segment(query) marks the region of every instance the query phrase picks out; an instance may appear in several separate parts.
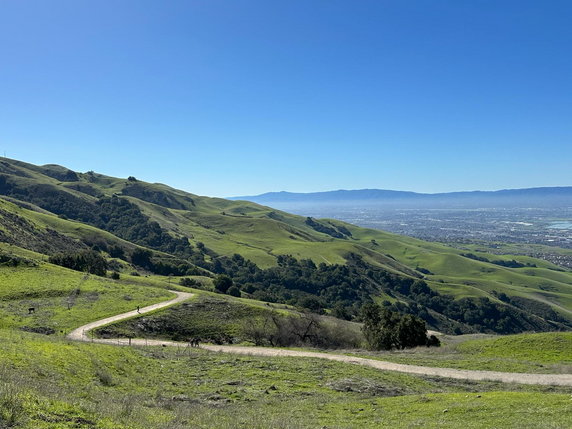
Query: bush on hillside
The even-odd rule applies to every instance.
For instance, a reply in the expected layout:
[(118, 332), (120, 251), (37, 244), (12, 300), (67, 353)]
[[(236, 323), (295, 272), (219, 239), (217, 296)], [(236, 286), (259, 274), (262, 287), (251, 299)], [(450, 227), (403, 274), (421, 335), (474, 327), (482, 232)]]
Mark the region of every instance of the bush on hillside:
[(112, 245), (108, 247), (108, 252), (111, 257), (114, 258), (124, 259), (125, 257), (125, 252), (123, 248), (121, 246), (117, 245)]
[(141, 249), (137, 248), (132, 252), (131, 257), (131, 262), (135, 265), (147, 269), (151, 268), (151, 258), (154, 254), (150, 251), (145, 249)]
[(189, 287), (200, 286), (200, 283), (194, 279), (190, 278), (182, 278), (179, 280), (179, 284), (182, 286)]
[(236, 297), (240, 297), (241, 296), (240, 289), (236, 286), (234, 285), (230, 287), (227, 292), (228, 295)]
[(25, 258), (10, 254), (0, 253), (0, 265), (11, 266), (16, 267), (21, 265), (31, 267), (36, 267), (37, 263), (35, 261)]

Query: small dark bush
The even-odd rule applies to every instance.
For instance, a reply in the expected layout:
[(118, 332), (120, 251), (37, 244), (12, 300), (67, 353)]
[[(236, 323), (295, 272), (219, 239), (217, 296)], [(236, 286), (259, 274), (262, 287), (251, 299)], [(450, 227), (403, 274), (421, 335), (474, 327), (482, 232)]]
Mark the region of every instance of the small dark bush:
[(190, 287), (197, 286), (201, 284), (194, 279), (188, 278), (182, 278), (178, 281), (181, 286)]
[(439, 339), (434, 335), (430, 335), (427, 340), (427, 346), (430, 347), (439, 347), (441, 344)]
[(36, 333), (46, 335), (52, 335), (56, 332), (53, 328), (41, 326), (25, 326), (20, 328), (22, 330), (28, 332)]
[(239, 287), (233, 286), (228, 289), (227, 294), (236, 297), (240, 297), (241, 295)]

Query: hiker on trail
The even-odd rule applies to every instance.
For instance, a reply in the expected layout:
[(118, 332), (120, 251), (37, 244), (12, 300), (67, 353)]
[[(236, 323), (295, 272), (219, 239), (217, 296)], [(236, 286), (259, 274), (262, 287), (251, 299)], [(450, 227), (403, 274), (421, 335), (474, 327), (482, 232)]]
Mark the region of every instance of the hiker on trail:
[(140, 306), (137, 306), (137, 313), (141, 314), (140, 313)]

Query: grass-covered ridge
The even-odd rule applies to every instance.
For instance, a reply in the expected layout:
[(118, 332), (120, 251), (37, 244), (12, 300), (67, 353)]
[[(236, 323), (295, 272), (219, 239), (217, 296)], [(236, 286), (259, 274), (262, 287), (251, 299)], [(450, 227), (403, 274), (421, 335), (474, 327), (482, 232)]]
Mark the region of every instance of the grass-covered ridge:
[(568, 332), (562, 332), (560, 333), (545, 333), (513, 335), (493, 339), (468, 341), (459, 345), (459, 350), (464, 353), (485, 357), (492, 357), (514, 359), (533, 362), (542, 362), (546, 364), (556, 363), (569, 365), (572, 369), (572, 333)]
[[(133, 177), (127, 179), (115, 178), (91, 172), (78, 173), (60, 166), (37, 166), (4, 158), (0, 163), (0, 193), (11, 201), (0, 201), (3, 218), (15, 216), (11, 226), (0, 230), (6, 241), (45, 253), (55, 251), (40, 247), (48, 233), (58, 238), (50, 241), (61, 247), (95, 247), (127, 259), (136, 249), (149, 248), (154, 252), (153, 260), (145, 267), (163, 274), (206, 274), (210, 271), (219, 272), (218, 262), (237, 253), (263, 268), (276, 267), (279, 255), (291, 255), (299, 260), (308, 259), (316, 263), (347, 265), (351, 254), (368, 264), (406, 278), (425, 280), (433, 290), (459, 298), (487, 298), (494, 304), (502, 304), (513, 312), (526, 312), (547, 321), (539, 324), (531, 320), (517, 329), (524, 330), (539, 330), (554, 329), (572, 320), (572, 273), (547, 262), (525, 256), (498, 256), (476, 251), (477, 258), (466, 258), (467, 251), (374, 230), (361, 228), (333, 220), (304, 218), (248, 202), (202, 197), (159, 184), (142, 182)], [(489, 261), (517, 260), (519, 268), (504, 266)], [(371, 297), (386, 296), (388, 291), (380, 287), (372, 287)], [(406, 297), (390, 296), (391, 300), (404, 301)], [(512, 300), (498, 299), (505, 295)], [(257, 298), (266, 299), (262, 294)]]

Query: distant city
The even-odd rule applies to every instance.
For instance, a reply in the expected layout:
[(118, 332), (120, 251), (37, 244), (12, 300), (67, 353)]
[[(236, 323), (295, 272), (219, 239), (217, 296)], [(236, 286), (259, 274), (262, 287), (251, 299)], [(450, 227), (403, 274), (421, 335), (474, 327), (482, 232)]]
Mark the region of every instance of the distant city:
[[(562, 266), (572, 268), (572, 257), (570, 252), (559, 252), (557, 248), (572, 249), (572, 187), (562, 188), (541, 188), (483, 193), (460, 193), (435, 195), (425, 194), (408, 194), (379, 190), (339, 191), (311, 194), (272, 193), (253, 197), (236, 197), (253, 201), (296, 214), (318, 218), (333, 218), (360, 226), (378, 229), (431, 241), (441, 242), (460, 247), (464, 244), (486, 244), (486, 251), (503, 253), (502, 243), (517, 244), (520, 252), (548, 260)], [(541, 249), (526, 245), (538, 245), (551, 246), (554, 250)]]
[(313, 207), (306, 205), (296, 205), (274, 204), (275, 208), (285, 210), (296, 214), (318, 218), (334, 218), (361, 226), (379, 229), (432, 241), (451, 242), (476, 241), (541, 244), (572, 249), (572, 208), (562, 209), (534, 208), (518, 209), (520, 208), (502, 209), (487, 208), (483, 209), (383, 209), (379, 207), (361, 206), (357, 207), (321, 205)]

